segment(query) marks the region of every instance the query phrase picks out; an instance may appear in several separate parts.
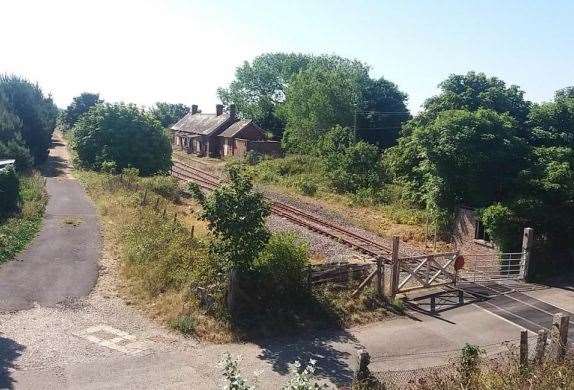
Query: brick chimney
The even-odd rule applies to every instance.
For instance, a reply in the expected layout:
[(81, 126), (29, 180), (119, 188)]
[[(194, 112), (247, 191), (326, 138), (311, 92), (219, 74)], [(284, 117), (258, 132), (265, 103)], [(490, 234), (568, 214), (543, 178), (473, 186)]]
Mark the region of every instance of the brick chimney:
[(229, 107), (229, 114), (231, 119), (234, 120), (236, 119), (237, 115), (236, 106), (233, 104), (232, 103)]
[(191, 106), (191, 114), (196, 114), (198, 111), (198, 105), (195, 105), (195, 104)]
[(223, 114), (223, 105), (221, 104), (217, 104), (216, 107), (216, 116), (219, 116)]

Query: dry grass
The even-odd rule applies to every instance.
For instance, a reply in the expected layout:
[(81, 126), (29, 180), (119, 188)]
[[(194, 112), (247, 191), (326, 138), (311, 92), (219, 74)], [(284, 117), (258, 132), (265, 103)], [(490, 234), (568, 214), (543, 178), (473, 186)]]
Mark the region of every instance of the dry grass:
[[(198, 218), (199, 205), (189, 200), (175, 201), (148, 192), (146, 205), (142, 207), (143, 191), (135, 189), (135, 183), (126, 186), (118, 177), (99, 173), (79, 171), (74, 174), (84, 185), (99, 209), (104, 227), (105, 247), (111, 258), (117, 259), (122, 282), (119, 292), (129, 304), (134, 304), (156, 320), (182, 333), (192, 335), (204, 340), (219, 343), (241, 340), (255, 336), (299, 333), (311, 329), (348, 326), (386, 319), (393, 315), (387, 303), (374, 295), (373, 291), (367, 291), (358, 299), (350, 299), (350, 289), (339, 289), (333, 286), (314, 290), (309, 298), (289, 307), (269, 307), (262, 311), (251, 311), (238, 320), (231, 320), (224, 306), (225, 277), (221, 270), (221, 265), (209, 255), (208, 247), (211, 239), (206, 223)], [(145, 179), (134, 178), (140, 187), (145, 187)], [(206, 303), (203, 293), (198, 293), (198, 287), (203, 291), (208, 291)]]

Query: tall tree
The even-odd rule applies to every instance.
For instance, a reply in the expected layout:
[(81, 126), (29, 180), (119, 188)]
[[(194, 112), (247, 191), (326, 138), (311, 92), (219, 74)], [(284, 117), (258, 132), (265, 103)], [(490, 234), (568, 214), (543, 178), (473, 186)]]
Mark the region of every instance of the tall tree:
[(396, 85), (384, 79), (374, 80), (369, 77), (369, 67), (360, 62), (335, 56), (315, 57), (308, 67), (294, 76), (286, 92), (286, 101), (280, 108), (280, 113), (286, 121), (287, 126), (283, 139), (284, 146), (293, 151), (310, 153), (315, 147), (319, 139), (331, 128), (336, 125), (351, 127), (356, 131), (359, 138), (379, 145), (384, 148), (394, 144), (401, 124), (410, 117), (405, 104), (407, 96), (398, 90)]
[(51, 136), (55, 126), (58, 110), (50, 96), (45, 96), (39, 86), (19, 77), (12, 75), (0, 75), (0, 94), (3, 98), (5, 109), (17, 117), (21, 123), (20, 133), (36, 164), (42, 163), (48, 157), (48, 149), (51, 142)]
[(256, 57), (251, 63), (245, 62), (235, 70), (235, 80), (226, 88), (218, 88), (218, 96), (225, 105), (235, 104), (239, 113), (245, 117), (252, 119), (263, 128), (272, 132), (276, 138), (280, 138), (285, 126), (284, 121), (277, 115), (277, 108), (285, 99), (285, 91), (293, 76), (306, 67), (312, 57), (304, 54), (268, 53)]
[(61, 118), (61, 127), (64, 131), (69, 129), (73, 127), (80, 117), (82, 115), (88, 111), (92, 107), (98, 104), (103, 102), (97, 93), (91, 93), (85, 92), (80, 95), (73, 98), (72, 102), (70, 104), (63, 112)]
[(190, 107), (180, 103), (175, 104), (173, 103), (157, 102), (150, 110), (151, 114), (159, 120), (163, 127), (168, 127), (174, 124), (178, 121), (188, 113), (190, 109)]

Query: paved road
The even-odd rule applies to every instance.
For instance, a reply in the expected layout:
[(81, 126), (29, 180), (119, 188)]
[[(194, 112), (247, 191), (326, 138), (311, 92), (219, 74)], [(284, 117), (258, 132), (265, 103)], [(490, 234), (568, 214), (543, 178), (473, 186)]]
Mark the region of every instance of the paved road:
[(47, 178), (47, 190), (49, 198), (44, 221), (38, 236), (34, 239), (30, 246), (13, 260), (0, 267), (0, 311), (11, 311), (31, 308), (36, 304), (43, 306), (51, 306), (87, 295), (95, 284), (97, 277), (101, 243), (97, 212), (81, 186), (75, 181), (66, 176), (66, 162), (59, 156), (52, 154), (44, 171)]

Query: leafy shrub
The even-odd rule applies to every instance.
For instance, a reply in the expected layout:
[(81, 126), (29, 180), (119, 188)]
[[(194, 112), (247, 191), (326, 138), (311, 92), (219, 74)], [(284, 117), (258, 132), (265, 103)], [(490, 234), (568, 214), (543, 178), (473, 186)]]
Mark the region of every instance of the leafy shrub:
[(19, 179), (15, 172), (13, 167), (6, 167), (0, 171), (0, 216), (3, 216), (18, 209), (19, 195), (19, 188), (20, 186)]
[(98, 104), (80, 117), (73, 129), (72, 146), (77, 155), (80, 165), (88, 169), (101, 170), (103, 162), (115, 162), (117, 170), (132, 167), (139, 169), (140, 173), (145, 176), (162, 172), (167, 172), (171, 166), (171, 144), (160, 123), (150, 114), (138, 109), (135, 105), (117, 104)]
[(194, 332), (196, 328), (196, 324), (194, 318), (189, 315), (180, 315), (175, 319), (170, 322), (170, 326), (184, 334), (190, 334)]
[(480, 217), (484, 225), (486, 230), (491, 238), (503, 252), (508, 252), (517, 248), (517, 244), (520, 245), (520, 226), (515, 215), (514, 214), (511, 209), (499, 203), (497, 203), (484, 209), (481, 213)]
[(255, 165), (262, 161), (263, 157), (264, 156), (256, 151), (251, 150), (246, 153), (244, 160), (250, 165)]
[(295, 301), (299, 298), (308, 294), (307, 282), (309, 261), (309, 248), (307, 243), (303, 242), (295, 235), (291, 233), (278, 233), (273, 235), (255, 262), (253, 267), (255, 274), (257, 286), (255, 290), (260, 299), (269, 305), (282, 305), (290, 301)]
[(201, 215), (202, 219), (208, 221), (209, 228), (218, 240), (212, 246), (212, 250), (226, 262), (228, 267), (241, 271), (246, 271), (250, 269), (254, 261), (265, 246), (269, 238), (270, 234), (265, 224), (265, 219), (270, 213), (270, 207), (261, 193), (253, 191), (253, 183), (238, 166), (229, 169), (229, 183), (217, 187), (207, 198), (196, 183), (189, 183), (189, 189), (201, 205), (203, 209)]
[(313, 196), (317, 193), (318, 189), (318, 185), (307, 178), (305, 178), (299, 182), (299, 188), (301, 192), (305, 195), (309, 196)]

